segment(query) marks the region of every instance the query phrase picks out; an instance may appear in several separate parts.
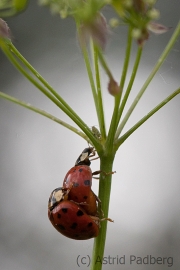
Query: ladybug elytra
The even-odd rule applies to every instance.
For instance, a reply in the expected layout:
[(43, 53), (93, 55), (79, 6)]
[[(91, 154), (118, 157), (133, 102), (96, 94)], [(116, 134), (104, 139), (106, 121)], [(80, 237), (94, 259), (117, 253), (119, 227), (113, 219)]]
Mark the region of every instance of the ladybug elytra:
[(77, 240), (86, 240), (97, 236), (99, 232), (99, 223), (98, 219), (94, 219), (85, 212), (83, 208), (71, 201), (67, 200), (61, 202), (57, 205), (52, 210), (48, 210), (48, 215), (50, 220), (52, 224), (58, 232), (69, 238)]

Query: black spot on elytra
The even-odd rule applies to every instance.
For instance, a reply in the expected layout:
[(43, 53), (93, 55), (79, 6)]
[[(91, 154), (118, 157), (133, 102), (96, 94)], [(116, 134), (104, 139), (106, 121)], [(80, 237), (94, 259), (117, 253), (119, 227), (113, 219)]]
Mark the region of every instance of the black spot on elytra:
[(86, 200), (88, 197), (89, 196), (86, 196), (82, 197)]
[(90, 186), (91, 182), (90, 180), (84, 180), (84, 185), (86, 186)]
[(88, 227), (92, 227), (93, 223), (91, 222), (89, 222), (87, 226)]
[(62, 212), (65, 213), (69, 212), (68, 211), (68, 209), (66, 208), (62, 208)]
[(78, 187), (79, 185), (79, 183), (73, 183), (73, 187)]
[(57, 227), (62, 230), (65, 230), (65, 227), (63, 225), (59, 224), (57, 224)]
[(83, 216), (85, 214), (80, 210), (78, 210), (76, 214), (78, 215), (76, 216)]
[(57, 213), (59, 214), (57, 216), (59, 220), (61, 218), (61, 214)]
[(78, 224), (74, 222), (71, 226), (70, 228), (72, 229), (76, 229), (77, 225)]
[(81, 168), (80, 167), (79, 172), (82, 172), (84, 170)]

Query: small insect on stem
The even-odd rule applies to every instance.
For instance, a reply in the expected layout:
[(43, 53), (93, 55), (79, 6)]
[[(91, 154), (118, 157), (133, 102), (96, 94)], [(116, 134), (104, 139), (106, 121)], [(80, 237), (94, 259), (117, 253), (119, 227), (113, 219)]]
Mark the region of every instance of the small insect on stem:
[(101, 134), (98, 129), (94, 126), (93, 125), (91, 129), (93, 134), (98, 140), (102, 140), (102, 138)]

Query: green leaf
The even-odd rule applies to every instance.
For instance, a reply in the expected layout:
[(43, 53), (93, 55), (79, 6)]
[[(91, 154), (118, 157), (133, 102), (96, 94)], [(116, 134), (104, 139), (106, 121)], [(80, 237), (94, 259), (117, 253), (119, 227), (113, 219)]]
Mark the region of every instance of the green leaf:
[(25, 9), (27, 5), (28, 1), (29, 0), (15, 0), (13, 1), (14, 5), (14, 9), (15, 8), (17, 12), (19, 12)]
[(0, 17), (6, 18), (7, 17), (15, 16), (18, 13), (23, 11), (26, 7), (28, 3), (28, 0), (10, 0), (12, 1), (5, 0), (1, 0), (0, 3)]

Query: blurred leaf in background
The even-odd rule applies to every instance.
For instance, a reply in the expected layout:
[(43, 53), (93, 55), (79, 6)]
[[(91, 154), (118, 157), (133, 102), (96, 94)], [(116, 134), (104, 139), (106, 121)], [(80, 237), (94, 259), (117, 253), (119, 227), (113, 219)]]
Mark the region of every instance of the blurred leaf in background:
[(0, 17), (6, 18), (7, 17), (15, 16), (16, 15), (20, 12), (21, 12), (27, 7), (28, 1), (29, 0), (0, 0)]

